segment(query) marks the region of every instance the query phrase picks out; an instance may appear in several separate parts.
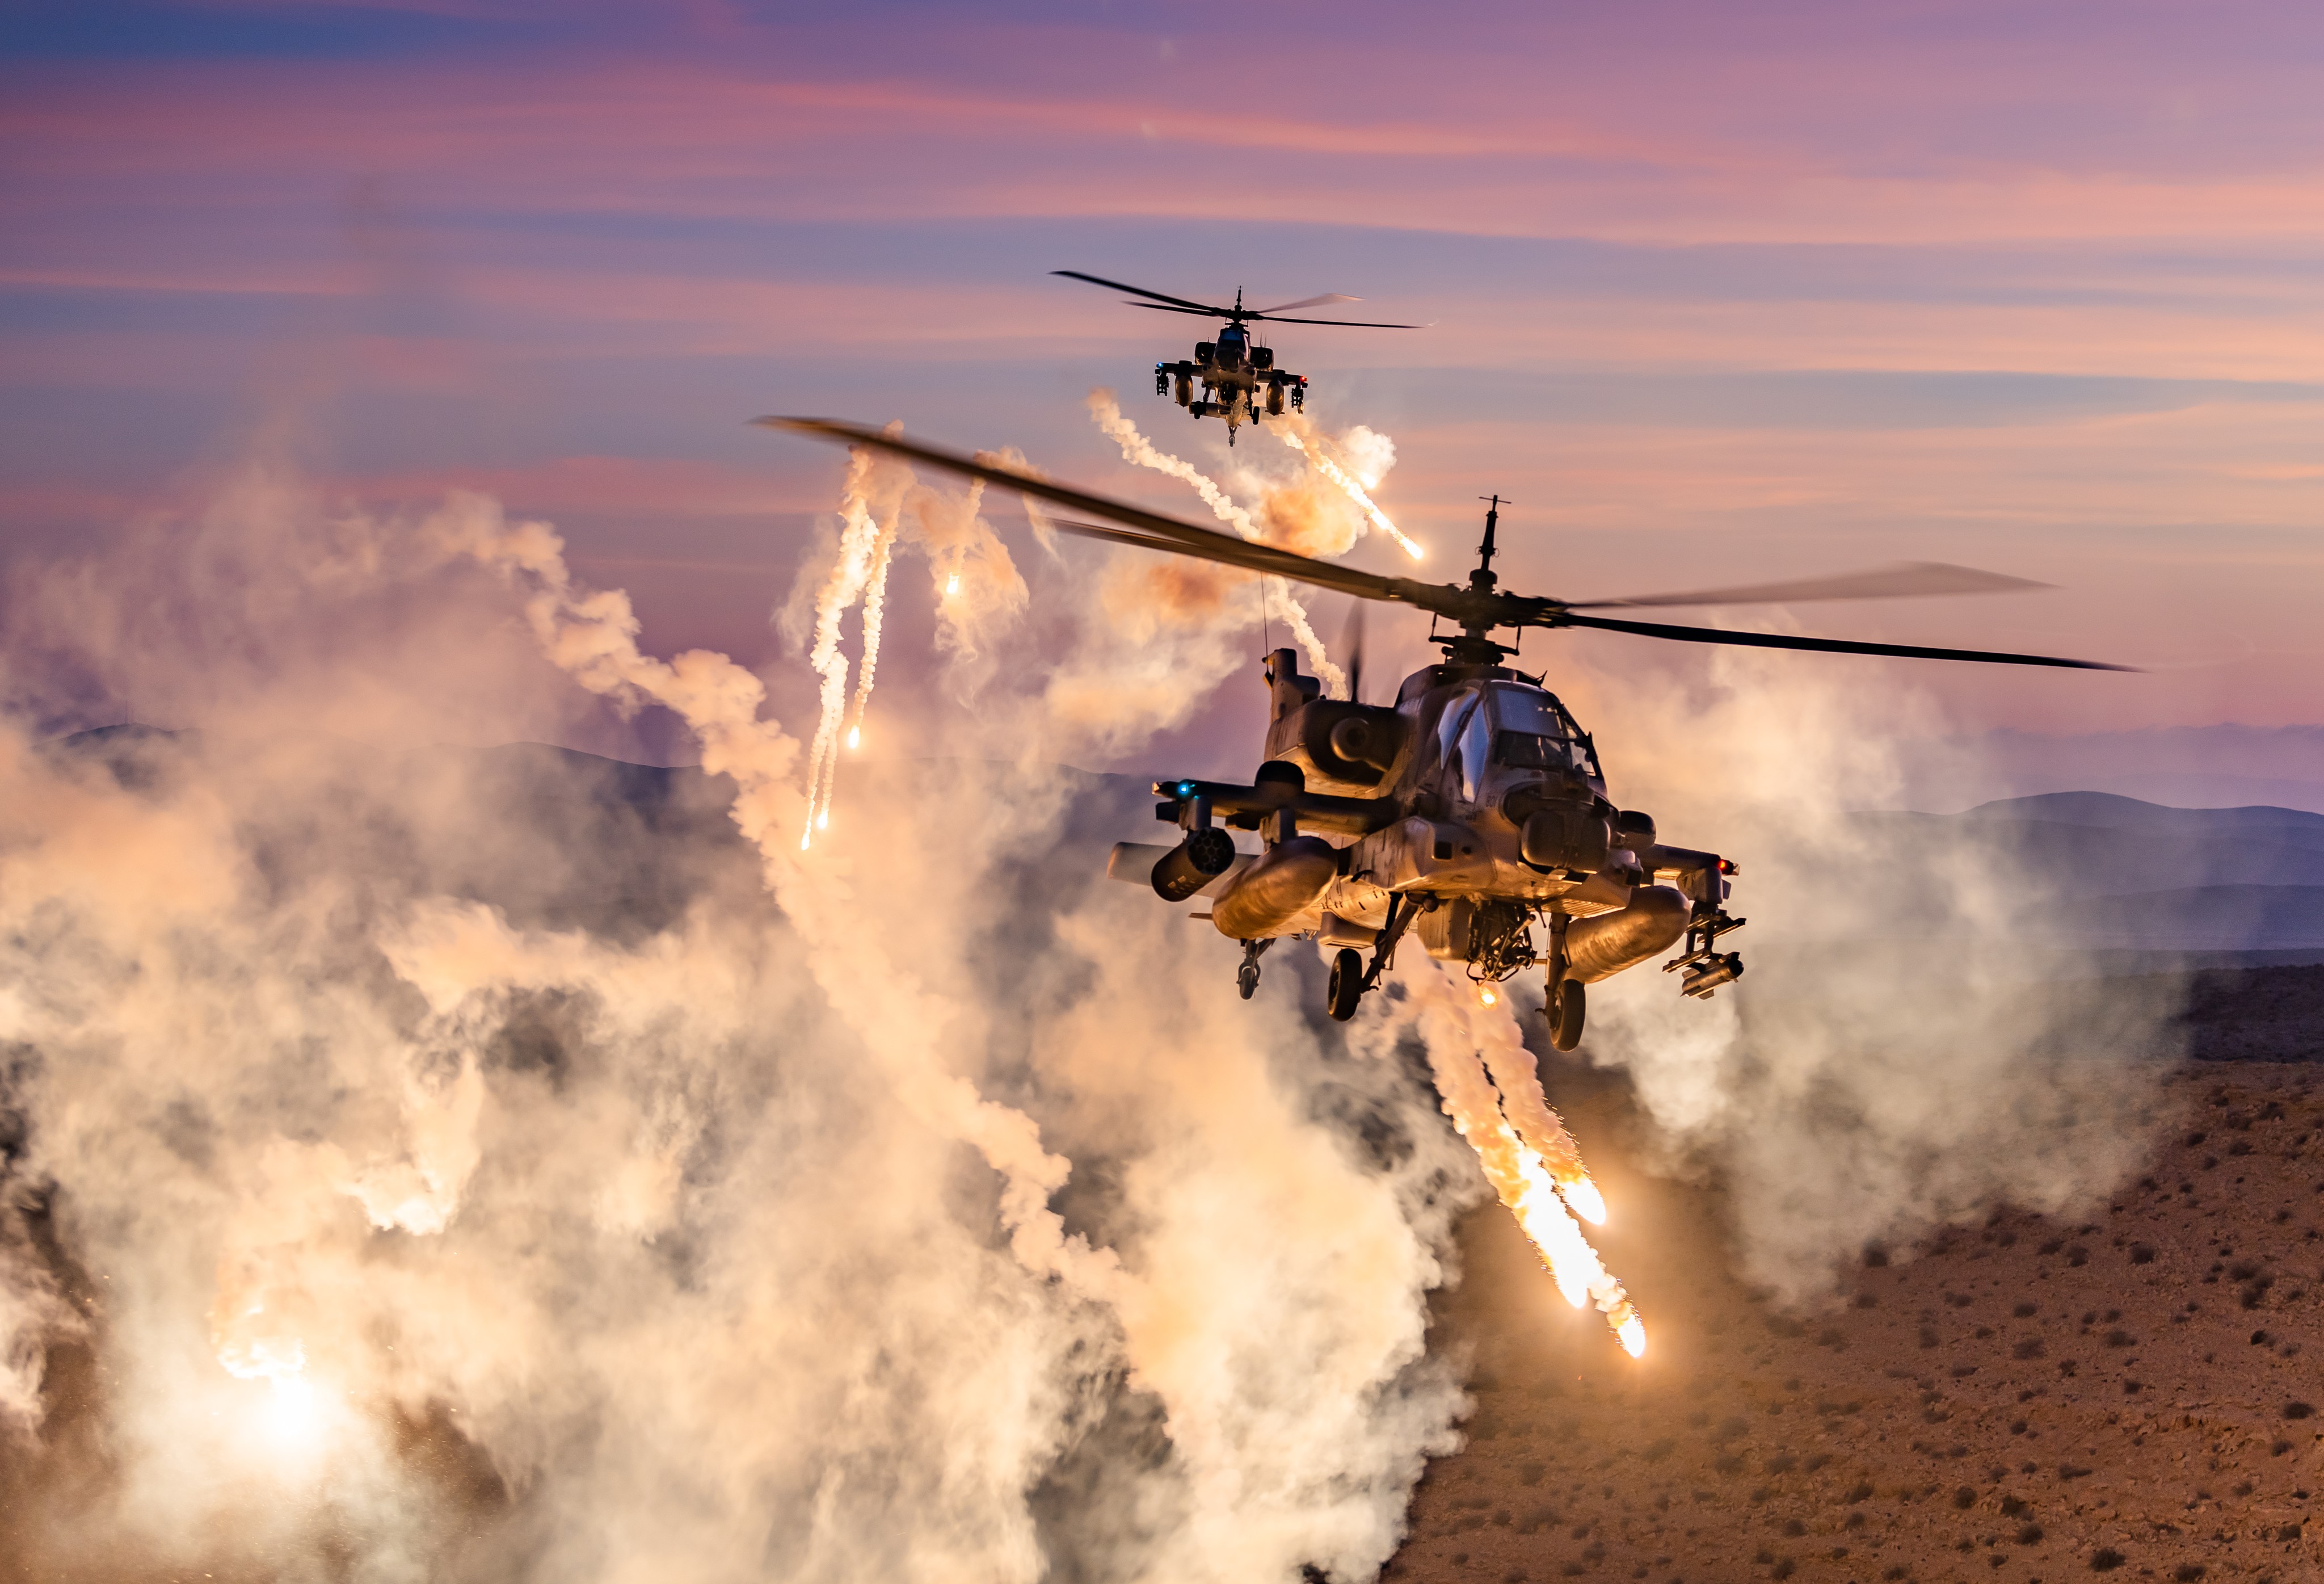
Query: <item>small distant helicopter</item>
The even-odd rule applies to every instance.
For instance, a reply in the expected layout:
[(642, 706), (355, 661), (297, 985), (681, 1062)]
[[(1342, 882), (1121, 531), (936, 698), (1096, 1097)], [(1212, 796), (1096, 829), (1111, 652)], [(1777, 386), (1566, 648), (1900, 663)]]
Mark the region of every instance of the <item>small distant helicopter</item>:
[[(1156, 365), (1157, 394), (1170, 395), (1197, 419), (1213, 414), (1224, 418), (1231, 447), (1240, 422), (1259, 423), (1263, 412), (1274, 416), (1303, 408), (1308, 378), (1276, 368), (1272, 348), (1256, 345), (1246, 324), (1259, 321), (1362, 328), (1421, 329), (1418, 325), (1284, 318), (1286, 310), (1361, 300), (1334, 292), (1259, 310), (1244, 309), (1239, 287), (1232, 308), (1220, 308), (1176, 298), (1075, 271), (1063, 270), (1051, 273), (1151, 300), (1129, 305), (1157, 310), (1196, 314), (1225, 320), (1214, 342), (1197, 342), (1193, 359)], [(1198, 381), (1204, 393), (1198, 400), (1193, 391)]]
[[(1249, 785), (1183, 779), (1154, 782), (1157, 817), (1183, 832), (1174, 847), (1118, 843), (1108, 863), (1111, 876), (1147, 884), (1168, 902), (1210, 898), (1210, 922), (1243, 949), (1238, 987), (1247, 999), (1259, 985), (1260, 956), (1279, 938), (1308, 936), (1334, 949), (1325, 998), (1331, 1018), (1351, 1019), (1409, 931), (1435, 959), (1462, 962), (1480, 985), (1543, 967), (1551, 1043), (1570, 1051), (1583, 1032), (1586, 986), (1679, 947), (1665, 966), (1687, 996), (1707, 997), (1744, 973), (1741, 956), (1718, 943), (1747, 922), (1725, 912), (1737, 865), (1716, 853), (1663, 842), (1652, 815), (1614, 804), (1591, 737), (1536, 675), (1504, 664), (1517, 651), (1490, 636), (1499, 628), (1589, 628), (1712, 644), (2107, 671), (2133, 668), (2055, 657), (1684, 626), (1582, 613), (1597, 609), (1779, 603), (2031, 589), (2044, 585), (1976, 570), (1926, 562), (1825, 579), (1577, 603), (1502, 592), (1492, 569), (1500, 497), (1490, 497), (1477, 566), (1464, 585), (1434, 585), (1323, 562), (848, 422), (768, 417), (761, 424), (884, 451), (1104, 519), (1107, 523), (1050, 520), (1063, 532), (1223, 564), (1429, 612), (1458, 630), (1437, 638), (1444, 659), (1406, 678), (1392, 706), (1362, 703), (1359, 653), (1349, 699), (1326, 699), (1289, 647), (1273, 650), (1264, 666), (1272, 703), (1264, 757)], [(1261, 851), (1238, 852), (1231, 829), (1257, 832)]]

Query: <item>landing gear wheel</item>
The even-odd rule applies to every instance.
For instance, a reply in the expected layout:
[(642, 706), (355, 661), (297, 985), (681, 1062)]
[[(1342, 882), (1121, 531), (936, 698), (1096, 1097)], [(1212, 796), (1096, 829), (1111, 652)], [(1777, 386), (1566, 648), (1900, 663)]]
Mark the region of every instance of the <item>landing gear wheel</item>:
[(1360, 953), (1351, 949), (1342, 949), (1333, 958), (1328, 983), (1326, 1010), (1332, 1020), (1342, 1022), (1350, 1021), (1355, 1014), (1363, 988), (1364, 969)]
[(1248, 1000), (1253, 996), (1260, 977), (1259, 959), (1274, 942), (1273, 937), (1243, 941), (1244, 956), (1237, 975), (1237, 982), (1241, 998)]
[(1554, 986), (1545, 1009), (1550, 1028), (1551, 1044), (1559, 1051), (1571, 1051), (1577, 1047), (1583, 1030), (1586, 1012), (1586, 997), (1583, 985), (1576, 979), (1563, 978)]

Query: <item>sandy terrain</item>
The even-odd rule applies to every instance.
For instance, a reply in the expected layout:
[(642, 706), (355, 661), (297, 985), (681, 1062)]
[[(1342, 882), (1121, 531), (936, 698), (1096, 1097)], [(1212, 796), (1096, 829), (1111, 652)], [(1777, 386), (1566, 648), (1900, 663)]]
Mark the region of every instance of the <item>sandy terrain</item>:
[(1467, 1280), (1439, 1306), (1438, 1340), (1474, 1351), (1477, 1406), (1466, 1451), (1435, 1463), (1411, 1507), (1412, 1535), (1387, 1578), (1513, 1584), (1574, 1577), (1674, 1580), (2060, 1579), (2110, 1570), (2124, 1578), (2324, 1579), (2324, 1072), (2278, 1040), (2275, 1062), (2199, 1061), (2171, 1079), (2149, 1172), (2073, 1224), (2013, 1213), (1867, 1261), (1822, 1313), (1779, 1314), (1731, 1278), (1715, 1194), (1637, 1175), (1620, 1162), (1631, 1132), (1618, 1086), (1583, 1074), (1545, 1072), (1616, 1209), (1600, 1246), (1648, 1316), (1653, 1347), (1641, 1364), (1624, 1357), (1596, 1320), (1563, 1304), (1508, 1218), (1490, 1208), (1466, 1226)]

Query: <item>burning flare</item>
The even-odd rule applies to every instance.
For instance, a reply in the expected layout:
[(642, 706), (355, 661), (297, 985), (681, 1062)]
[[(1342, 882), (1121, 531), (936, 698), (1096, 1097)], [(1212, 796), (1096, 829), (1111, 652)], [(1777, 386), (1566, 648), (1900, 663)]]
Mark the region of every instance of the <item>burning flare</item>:
[[(847, 702), (847, 659), (840, 646), (842, 617), (864, 595), (876, 564), (883, 579), (887, 543), (891, 541), (895, 521), (891, 514), (884, 528), (873, 514), (872, 490), (881, 463), (869, 450), (852, 450), (842, 492), (840, 554), (816, 601), (816, 622), (808, 662), (819, 677), (820, 719), (810, 747), (807, 775), (807, 810), (799, 847), (809, 847), (814, 830), (826, 828), (841, 724)], [(867, 612), (867, 642), (874, 637)], [(868, 678), (858, 701), (868, 699)]]
[(1302, 451), (1314, 468), (1345, 493), (1365, 514), (1371, 525), (1388, 535), (1416, 560), (1423, 559), (1423, 548), (1408, 537), (1379, 508), (1360, 484), (1325, 452), (1319, 438), (1305, 429), (1278, 431), (1286, 445)]
[(285, 1316), (270, 1310), (265, 1288), (250, 1286), (250, 1274), (222, 1268), (219, 1295), (212, 1312), (212, 1341), (217, 1363), (226, 1374), (239, 1380), (266, 1382), (269, 1388), (254, 1425), (262, 1432), (255, 1444), (278, 1455), (312, 1455), (324, 1431), (324, 1418), (315, 1383), (307, 1376), (308, 1349)]
[(1602, 1225), (1606, 1213), (1603, 1199), (1583, 1167), (1570, 1135), (1545, 1102), (1535, 1065), (1505, 1005), (1460, 994), (1451, 976), (1422, 975), (1415, 982), (1416, 993), (1424, 998), (1424, 1026), (1432, 1070), (1444, 1110), (1478, 1153), (1488, 1179), (1535, 1246), (1563, 1296), (1576, 1308), (1593, 1301), (1621, 1345), (1634, 1358), (1642, 1356), (1646, 1343), (1643, 1321), (1618, 1280), (1607, 1271), (1574, 1217)]
[[(847, 746), (852, 752), (860, 746), (862, 726), (872, 691), (883, 628), (885, 590), (902, 507), (899, 501), (887, 512), (879, 524), (862, 597), (862, 654), (858, 666), (858, 679), (847, 731)], [(829, 801), (827, 786), (824, 801)]]

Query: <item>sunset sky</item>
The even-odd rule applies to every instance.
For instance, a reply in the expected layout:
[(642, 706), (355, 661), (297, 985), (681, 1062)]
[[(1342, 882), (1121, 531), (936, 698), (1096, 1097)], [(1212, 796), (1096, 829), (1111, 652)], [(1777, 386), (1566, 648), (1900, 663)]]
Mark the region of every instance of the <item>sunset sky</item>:
[[(562, 527), (587, 576), (635, 590), (656, 648), (709, 643), (760, 665), (781, 653), (768, 624), (837, 484), (837, 455), (745, 425), (760, 412), (835, 413), (967, 447), (1013, 444), (1056, 474), (1190, 512), (1183, 489), (1125, 468), (1081, 406), (1103, 384), (1157, 440), (1200, 463), (1223, 438), (1153, 396), (1149, 367), (1208, 331), (1047, 273), (1074, 267), (1191, 296), (1359, 294), (1368, 316), (1432, 322), (1421, 331), (1279, 330), (1281, 361), (1314, 379), (1314, 416), (1389, 433), (1400, 457), (1380, 501), (1452, 577), (1484, 492), (1508, 496), (1509, 586), (1575, 598), (1939, 559), (2060, 584), (2008, 598), (1802, 608), (1807, 631), (2079, 653), (2152, 667), (2140, 678), (1974, 671), (1916, 676), (1969, 727), (2054, 732), (2324, 721), (2324, 8), (2285, 4), (1527, 5), (598, 4), (518, 0), (87, 4), (1, 7), (0, 533), (13, 560), (75, 554), (257, 459), (301, 468), (334, 498), (395, 504), (474, 486)], [(1637, 640), (1591, 636), (1592, 654), (1695, 665)]]

